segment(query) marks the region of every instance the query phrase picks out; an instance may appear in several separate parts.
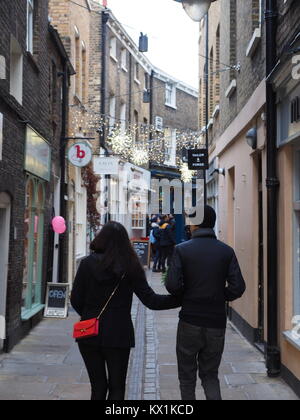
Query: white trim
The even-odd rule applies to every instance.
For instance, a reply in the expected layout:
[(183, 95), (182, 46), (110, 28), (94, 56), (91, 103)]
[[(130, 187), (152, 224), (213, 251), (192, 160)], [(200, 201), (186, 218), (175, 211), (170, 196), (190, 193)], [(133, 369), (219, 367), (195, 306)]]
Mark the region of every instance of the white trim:
[(247, 57), (251, 57), (254, 55), (255, 51), (261, 40), (261, 27), (254, 29), (253, 35), (248, 46), (246, 51), (246, 55)]
[(292, 332), (288, 330), (282, 333), (284, 338), (294, 347), (298, 350), (300, 351), (300, 339), (296, 340), (293, 336)]
[(118, 63), (118, 60), (114, 55), (110, 54), (110, 58), (117, 63)]
[(207, 124), (207, 129), (208, 129), (212, 128), (214, 123), (214, 119), (212, 117), (209, 121), (208, 126)]
[(134, 78), (134, 82), (139, 85), (141, 85), (141, 83), (138, 79)]
[(237, 83), (236, 79), (233, 79), (230, 84), (228, 88), (225, 93), (225, 97), (230, 98), (236, 90), (237, 87)]
[(214, 118), (214, 119), (219, 115), (220, 111), (220, 105), (218, 105), (220, 104), (216, 105), (214, 110), (212, 114), (212, 118)]
[(183, 91), (188, 94), (197, 98), (199, 98), (199, 91), (191, 86), (173, 77), (159, 69), (155, 67), (154, 68), (154, 72), (155, 70), (154, 77), (157, 79), (166, 83), (175, 84), (176, 84), (176, 88)]

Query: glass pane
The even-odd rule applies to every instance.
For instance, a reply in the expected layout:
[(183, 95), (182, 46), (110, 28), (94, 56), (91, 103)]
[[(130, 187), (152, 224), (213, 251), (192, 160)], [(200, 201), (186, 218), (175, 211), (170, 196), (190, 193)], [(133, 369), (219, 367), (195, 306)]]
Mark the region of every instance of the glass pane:
[(24, 221), (24, 257), (23, 280), (22, 303), (22, 307), (31, 308), (31, 302), (28, 295), (29, 291), (29, 288), (31, 284), (30, 273), (30, 235), (33, 215), (31, 209), (33, 205), (34, 195), (34, 186), (32, 181), (29, 181), (27, 185), (26, 194), (25, 214)]
[(38, 188), (36, 207), (34, 223), (34, 246), (33, 269), (32, 292), (32, 302), (36, 303), (40, 303), (41, 298), (40, 295), (40, 287), (42, 279), (42, 275), (43, 239), (43, 218), (44, 198), (44, 194), (42, 185), (40, 184)]
[(296, 237), (295, 246), (295, 263), (294, 284), (294, 315), (300, 315), (300, 212), (296, 212), (295, 216), (296, 222), (296, 226), (295, 233)]

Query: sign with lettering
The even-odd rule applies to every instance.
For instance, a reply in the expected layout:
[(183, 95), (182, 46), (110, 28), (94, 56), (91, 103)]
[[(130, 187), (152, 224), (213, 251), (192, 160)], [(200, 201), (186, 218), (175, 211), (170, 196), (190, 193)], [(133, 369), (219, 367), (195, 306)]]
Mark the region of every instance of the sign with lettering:
[(47, 286), (46, 305), (44, 315), (45, 317), (56, 318), (66, 318), (68, 313), (69, 293), (69, 284), (61, 283), (48, 283)]
[(79, 142), (71, 146), (68, 151), (68, 159), (74, 166), (82, 168), (86, 166), (91, 162), (92, 158), (92, 151), (91, 147), (87, 144), (83, 142)]
[(151, 249), (151, 245), (149, 240), (132, 240), (132, 244), (134, 249), (138, 256), (142, 265), (145, 267), (150, 267)]
[(100, 157), (98, 158), (94, 158), (94, 173), (98, 175), (118, 175), (119, 171), (119, 159), (118, 159), (111, 157)]
[(26, 171), (31, 173), (47, 181), (50, 181), (51, 157), (51, 148), (47, 141), (40, 135), (34, 130), (31, 127), (27, 126), (26, 131), (26, 141), (25, 158), (25, 162), (24, 167)]
[(209, 167), (208, 154), (208, 150), (206, 149), (194, 149), (192, 150), (188, 150), (188, 166), (189, 170), (207, 170)]

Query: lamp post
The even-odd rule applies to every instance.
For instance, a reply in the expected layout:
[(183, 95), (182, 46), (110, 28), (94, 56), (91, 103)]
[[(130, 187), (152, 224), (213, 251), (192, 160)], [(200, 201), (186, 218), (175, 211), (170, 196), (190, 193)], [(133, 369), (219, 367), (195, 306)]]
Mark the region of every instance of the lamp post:
[(180, 3), (181, 3), (184, 9), (190, 18), (196, 22), (200, 22), (205, 15), (207, 14), (212, 2), (217, 1), (215, 0), (173, 0)]
[[(208, 130), (209, 118), (208, 114), (209, 110), (209, 60), (208, 56), (209, 54), (209, 17), (208, 12), (212, 2), (217, 0), (174, 0), (174, 1), (182, 3), (183, 8), (189, 17), (196, 22), (200, 22), (205, 16), (206, 32), (206, 36), (205, 59), (205, 85), (206, 95), (205, 114), (206, 114), (205, 129), (206, 148), (208, 151), (209, 145)], [(206, 172), (204, 169), (203, 173), (204, 183), (204, 203), (207, 204), (207, 193), (206, 176)]]

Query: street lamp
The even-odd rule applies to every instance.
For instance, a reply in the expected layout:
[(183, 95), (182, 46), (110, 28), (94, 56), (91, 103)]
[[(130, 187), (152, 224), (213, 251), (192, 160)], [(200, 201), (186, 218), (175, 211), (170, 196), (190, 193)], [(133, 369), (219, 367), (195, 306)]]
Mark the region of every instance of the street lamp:
[(207, 13), (210, 7), (212, 2), (217, 1), (215, 0), (173, 0), (182, 3), (183, 8), (191, 19), (199, 23), (202, 19)]

